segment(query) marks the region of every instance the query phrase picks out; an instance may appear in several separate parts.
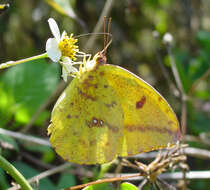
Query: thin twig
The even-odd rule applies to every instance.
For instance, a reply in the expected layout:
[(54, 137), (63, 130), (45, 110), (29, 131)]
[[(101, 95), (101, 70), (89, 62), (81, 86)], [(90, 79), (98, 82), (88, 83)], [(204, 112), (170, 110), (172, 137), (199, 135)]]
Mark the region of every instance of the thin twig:
[(186, 135), (185, 137), (185, 141), (192, 142), (202, 143), (203, 144), (207, 146), (210, 146), (210, 140), (201, 138), (201, 137), (194, 136), (190, 135)]
[(187, 117), (187, 110), (186, 105), (187, 97), (185, 93), (184, 88), (181, 81), (178, 71), (178, 70), (175, 63), (174, 57), (171, 50), (171, 45), (170, 43), (166, 46), (168, 51), (168, 52), (171, 66), (172, 70), (176, 83), (177, 86), (181, 93), (182, 108), (181, 113), (181, 123), (183, 143), (184, 141), (184, 137), (186, 133)]
[(182, 142), (184, 143), (186, 131), (187, 121), (187, 109), (186, 98), (184, 97), (186, 97), (183, 93), (182, 96), (183, 98), (181, 100), (182, 104), (181, 105), (181, 120), (182, 134)]
[(109, 183), (119, 181), (121, 181), (125, 179), (137, 177), (142, 175), (139, 173), (136, 174), (132, 174), (120, 176), (119, 174), (118, 177), (114, 177), (106, 179), (102, 179), (88, 183), (71, 187), (65, 190), (70, 190), (81, 189), (88, 186), (98, 184), (105, 183)]
[[(191, 172), (186, 172), (186, 178), (189, 179), (210, 179), (210, 171), (189, 171)], [(183, 179), (183, 173), (181, 172), (174, 172), (172, 173), (163, 173), (158, 176), (161, 179), (168, 180), (166, 179), (175, 180)], [(123, 180), (130, 181), (137, 181), (145, 179), (143, 176), (138, 176), (136, 177), (129, 178), (125, 179), (121, 179)], [(122, 177), (131, 175), (133, 174), (127, 173), (122, 173), (124, 174), (119, 174), (116, 176), (120, 176)], [(112, 178), (114, 175), (115, 174), (111, 174), (107, 173), (105, 176), (109, 178)]]
[(159, 50), (157, 45), (159, 37), (159, 33), (156, 31), (154, 31), (153, 34), (154, 40), (155, 38), (154, 51), (157, 61), (158, 65), (159, 65), (161, 70), (163, 74), (164, 79), (165, 78), (169, 85), (169, 87), (175, 96), (180, 96), (180, 93), (171, 79), (167, 70), (164, 66), (163, 63)]
[(148, 183), (148, 179), (144, 179), (139, 185), (138, 188), (139, 190), (143, 190), (144, 186)]
[(43, 162), (40, 160), (40, 157), (39, 159), (32, 155), (26, 152), (21, 151), (21, 152), (18, 153), (22, 156), (22, 157), (30, 162), (34, 163), (33, 164), (45, 169), (50, 169), (54, 168), (54, 166)]
[[(93, 31), (93, 33), (97, 33), (102, 29), (104, 21), (104, 16), (108, 16), (111, 10), (112, 6), (114, 2), (114, 0), (107, 0), (104, 7), (99, 19)], [(92, 48), (94, 44), (96, 39), (96, 35), (92, 35), (88, 41), (87, 40), (87, 44), (85, 48), (84, 47), (84, 52), (86, 52)]]
[(170, 60), (170, 62), (172, 70), (176, 83), (177, 86), (180, 91), (184, 96), (185, 93), (184, 88), (181, 81), (177, 68), (175, 62), (171, 49), (171, 46), (169, 45), (166, 46), (167, 48)]
[(210, 74), (210, 69), (208, 69), (201, 77), (194, 82), (191, 88), (192, 89), (190, 89), (188, 94), (190, 95), (188, 96), (192, 95), (192, 94), (195, 90), (201, 81), (206, 79)]
[(27, 135), (21, 134), (23, 133), (8, 131), (10, 130), (6, 130), (2, 128), (0, 128), (0, 134), (2, 134), (13, 137), (17, 139), (20, 139), (21, 140), (30, 142), (35, 143), (40, 145), (51, 146), (48, 140), (46, 140), (39, 138)]
[[(182, 138), (182, 142), (184, 143), (187, 125), (187, 107), (186, 100), (187, 102), (187, 97), (185, 93), (184, 87), (183, 87), (181, 79), (179, 75), (177, 67), (175, 61), (174, 57), (171, 50), (171, 46), (170, 42), (167, 46), (167, 48), (171, 65), (172, 70), (176, 83), (177, 86), (181, 93), (181, 106), (182, 104), (181, 111), (181, 122)], [(183, 179), (182, 177), (184, 184), (183, 184), (186, 188), (187, 186), (186, 175), (186, 171), (183, 170), (182, 172), (183, 174)], [(184, 148), (183, 151), (185, 152)]]
[[(185, 154), (189, 156), (201, 159), (206, 159), (210, 160), (210, 151), (203, 149), (189, 147), (185, 147), (187, 148), (184, 148)], [(153, 159), (157, 156), (158, 152), (147, 152), (149, 153), (144, 153), (131, 157), (135, 159), (137, 158), (140, 159)], [(164, 150), (163, 153), (165, 152)]]
[[(75, 186), (67, 189), (65, 190), (70, 190), (81, 189), (91, 185), (99, 184), (104, 183), (111, 183), (113, 182), (126, 180), (127, 181), (137, 181), (145, 179), (145, 177), (141, 176), (140, 172), (135, 174), (120, 174), (116, 175), (119, 177), (114, 177), (115, 174), (106, 174), (107, 179), (103, 179), (80, 185)], [(210, 171), (192, 171), (186, 173), (186, 178), (189, 179), (210, 179)], [(175, 172), (171, 173), (164, 173), (159, 175), (159, 178), (162, 179), (173, 179), (171, 180), (183, 179), (183, 173), (181, 172)]]

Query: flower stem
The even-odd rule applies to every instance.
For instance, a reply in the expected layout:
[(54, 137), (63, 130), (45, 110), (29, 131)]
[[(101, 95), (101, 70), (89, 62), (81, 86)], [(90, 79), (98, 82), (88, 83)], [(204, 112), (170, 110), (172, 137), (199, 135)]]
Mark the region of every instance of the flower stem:
[(16, 61), (9, 61), (5, 63), (0, 64), (0, 69), (4, 69), (15, 65), (30, 61), (40, 59), (47, 58), (48, 56), (48, 54), (46, 53), (44, 53), (42, 54), (28, 58), (23, 59)]
[(17, 169), (10, 163), (4, 158), (0, 155), (0, 167), (2, 168), (13, 177), (16, 181), (22, 188), (24, 190), (33, 190), (32, 188), (27, 181)]

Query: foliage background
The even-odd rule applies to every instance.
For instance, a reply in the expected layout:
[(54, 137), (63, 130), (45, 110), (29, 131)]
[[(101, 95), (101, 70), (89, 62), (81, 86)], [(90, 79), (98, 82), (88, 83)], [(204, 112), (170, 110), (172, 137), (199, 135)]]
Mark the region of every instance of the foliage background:
[[(192, 0), (180, 0), (176, 1), (170, 0), (124, 0), (122, 1), (114, 1), (110, 14), (112, 18), (111, 30), (113, 41), (107, 52), (108, 63), (119, 65), (135, 73), (154, 86), (168, 101), (174, 109), (180, 120), (182, 116), (182, 106), (181, 95), (177, 89), (170, 65), (170, 60), (166, 45), (162, 41), (163, 35), (167, 32), (171, 33), (174, 39), (172, 49), (172, 54), (176, 63), (184, 90), (188, 97), (186, 104), (187, 111), (186, 124), (188, 137), (196, 138), (196, 142), (190, 138), (185, 138), (191, 146), (209, 150), (210, 114), (210, 77), (205, 75), (210, 71), (210, 1)], [(73, 0), (69, 1), (70, 5), (76, 16), (76, 19), (62, 14), (50, 5), (51, 0), (23, 0), (21, 1), (9, 1), (10, 7), (7, 12), (0, 14), (0, 63), (30, 57), (44, 52), (46, 40), (52, 36), (47, 21), (49, 17), (53, 17), (58, 23), (61, 31), (65, 30), (76, 35), (92, 32), (100, 16), (106, 1), (102, 0)], [(60, 83), (60, 66), (47, 60), (41, 60), (23, 64), (4, 70), (0, 70), (0, 127), (10, 130), (22, 132), (47, 139), (46, 129), (49, 123), (50, 113), (56, 100), (48, 99)], [(64, 162), (52, 149), (46, 146), (35, 146), (20, 141), (16, 141), (10, 137), (0, 135), (0, 142), (7, 142), (12, 145), (12, 150), (2, 148), (2, 154), (11, 162), (28, 178)], [(72, 164), (73, 171), (90, 170), (95, 177), (90, 178), (79, 176), (77, 172), (63, 173), (41, 180), (39, 189), (59, 189), (91, 180), (96, 179), (100, 172), (100, 167), (84, 167)], [(188, 157), (188, 163), (191, 170), (210, 170), (209, 161)], [(189, 189), (210, 189), (210, 184), (209, 180), (190, 180)], [(0, 189), (8, 188), (11, 179), (7, 174), (0, 169)], [(88, 50), (92, 55), (103, 48), (103, 36), (99, 36), (93, 47)], [(35, 114), (47, 101), (47, 106), (29, 129), (27, 125)], [(81, 51), (85, 49), (89, 36), (79, 38)], [(154, 38), (154, 31), (159, 32), (159, 38)], [(206, 143), (201, 142), (203, 136)], [(52, 2), (63, 2), (56, 0)]]

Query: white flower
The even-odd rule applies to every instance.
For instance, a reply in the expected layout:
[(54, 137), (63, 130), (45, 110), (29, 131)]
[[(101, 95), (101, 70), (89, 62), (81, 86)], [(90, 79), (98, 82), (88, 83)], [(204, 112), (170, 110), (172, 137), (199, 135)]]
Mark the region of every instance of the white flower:
[(55, 62), (59, 62), (62, 66), (62, 76), (65, 82), (66, 80), (67, 82), (67, 77), (70, 76), (77, 77), (79, 72), (73, 65), (78, 64), (82, 64), (82, 62), (75, 62), (78, 56), (81, 57), (81, 55), (85, 55), (84, 53), (80, 52), (77, 45), (74, 44), (76, 44), (78, 40), (74, 38), (73, 39), (73, 34), (72, 34), (68, 36), (66, 32), (64, 31), (61, 36), (58, 26), (56, 22), (53, 18), (49, 18), (48, 21), (50, 28), (51, 31), (54, 37), (55, 38), (49, 38), (46, 43), (46, 51), (50, 59)]
[(49, 22), (50, 29), (54, 37), (55, 38), (49, 38), (46, 43), (46, 51), (48, 55), (48, 56), (52, 61), (57, 62), (61, 59), (62, 52), (61, 51), (59, 48), (59, 43), (61, 40), (61, 38), (60, 31), (56, 22), (53, 18), (49, 18), (51, 19), (48, 19), (48, 24)]
[(73, 61), (77, 60), (76, 59), (77, 53), (80, 53), (77, 45), (74, 44), (76, 44), (78, 40), (73, 37), (73, 35), (72, 33), (69, 37), (65, 31), (62, 33), (62, 37), (60, 34), (60, 31), (56, 22), (53, 18), (48, 19), (48, 20), (50, 28), (51, 31), (54, 37), (55, 38), (49, 38), (46, 43), (46, 51), (50, 59), (55, 62), (59, 62), (60, 61), (62, 57), (68, 57)]

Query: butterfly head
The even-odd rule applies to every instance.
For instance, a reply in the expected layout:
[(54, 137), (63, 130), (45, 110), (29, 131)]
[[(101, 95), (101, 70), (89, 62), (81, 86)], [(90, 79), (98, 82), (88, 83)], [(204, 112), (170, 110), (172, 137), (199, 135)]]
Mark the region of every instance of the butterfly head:
[(94, 60), (95, 60), (97, 65), (100, 64), (105, 64), (107, 61), (107, 59), (103, 52), (99, 52), (94, 56)]

